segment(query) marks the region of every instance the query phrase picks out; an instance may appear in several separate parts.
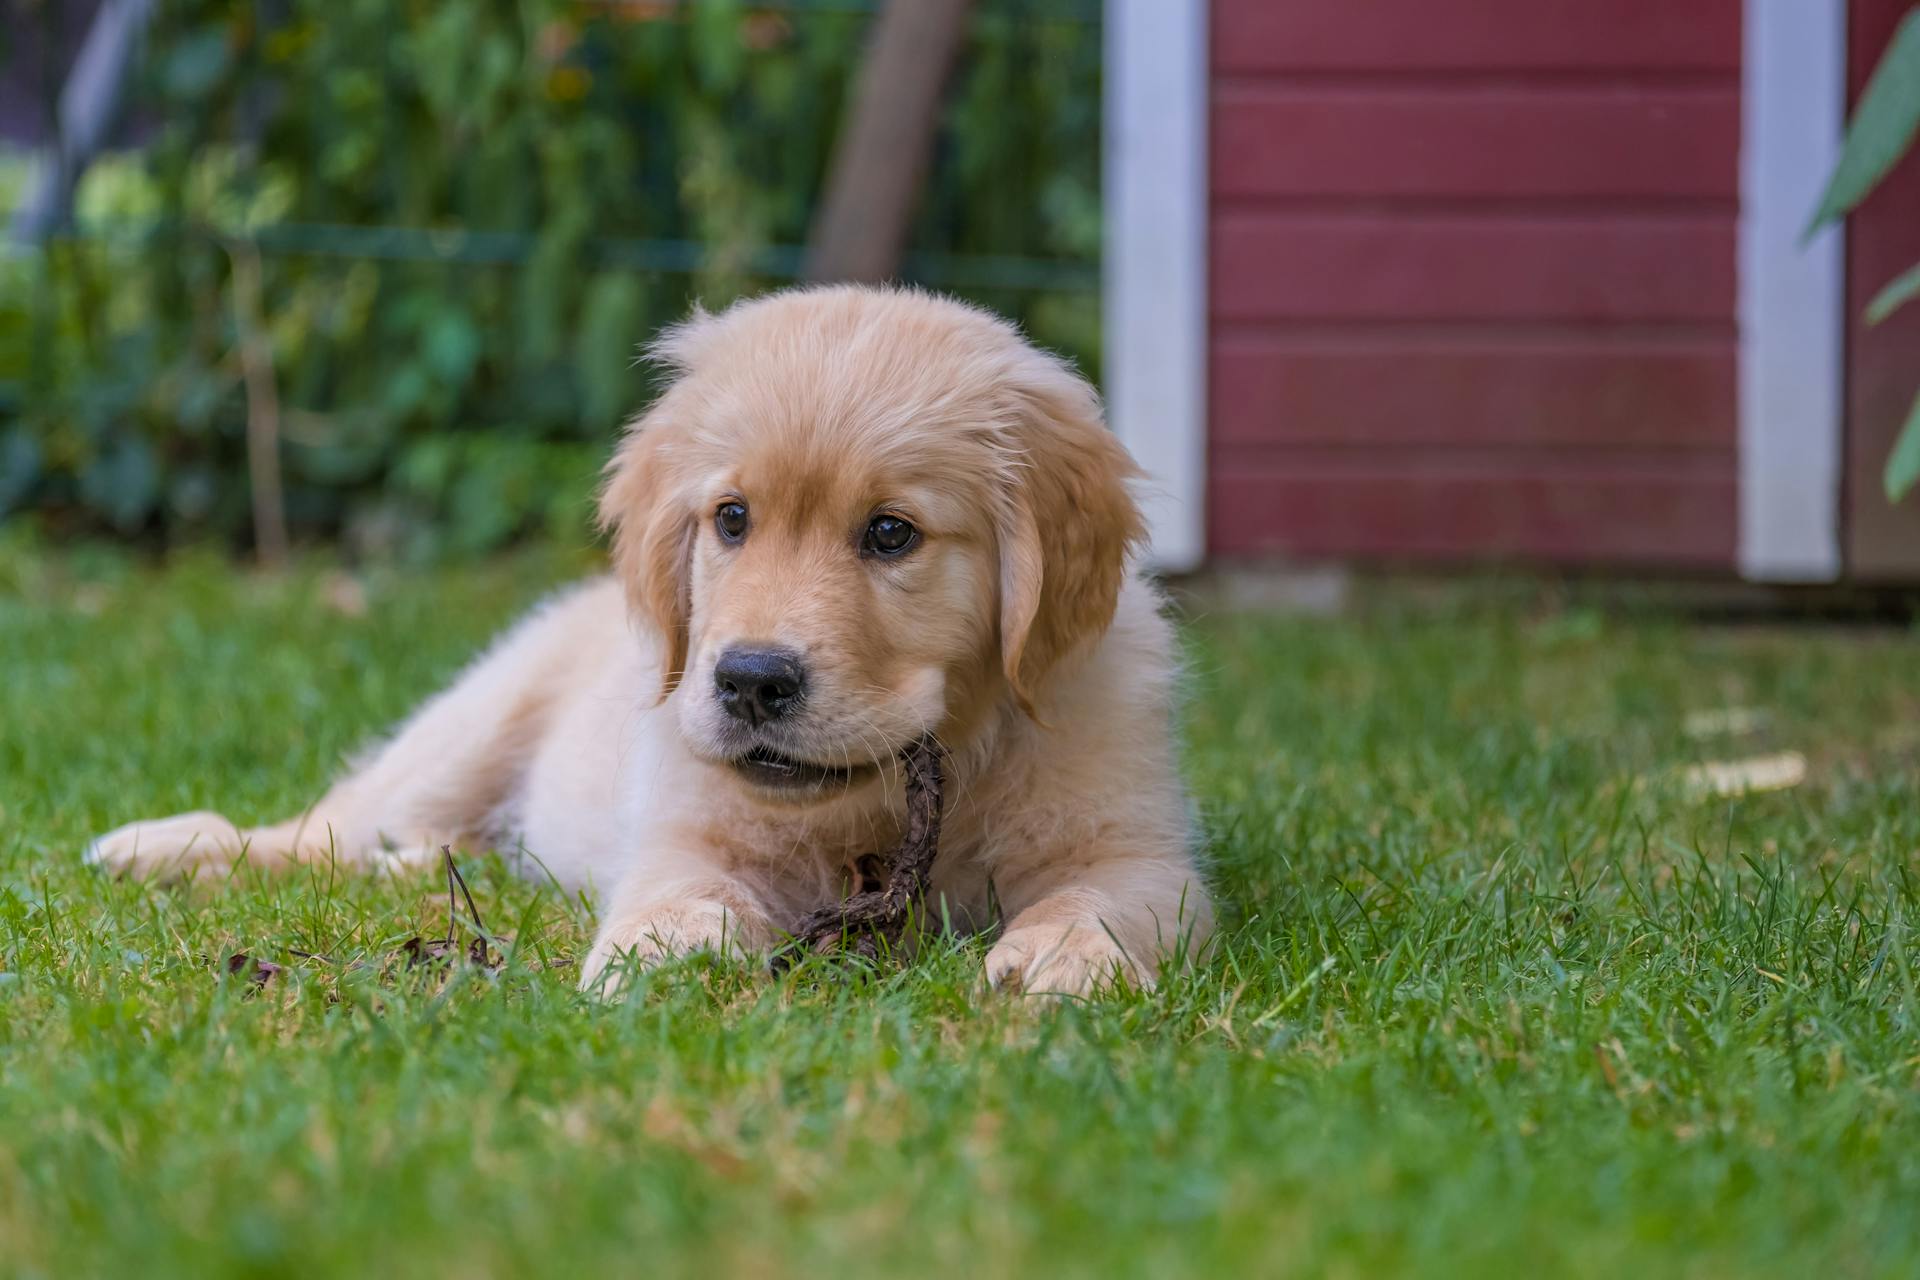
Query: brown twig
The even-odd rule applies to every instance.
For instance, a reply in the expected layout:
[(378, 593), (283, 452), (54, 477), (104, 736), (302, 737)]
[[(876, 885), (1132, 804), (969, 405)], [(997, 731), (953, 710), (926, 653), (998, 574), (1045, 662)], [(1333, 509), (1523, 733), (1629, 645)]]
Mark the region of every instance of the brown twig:
[[(489, 970), (499, 970), (502, 962), (495, 961), (489, 949), (487, 932), (464, 878), (459, 872), (448, 845), (441, 845), (441, 852), (447, 877), (448, 921), (446, 935), (441, 938), (426, 939), (416, 936), (401, 946), (409, 968), (442, 961), (451, 955), (463, 954), (470, 964)], [(464, 948), (459, 944), (457, 924), (458, 899), (456, 893), (465, 900), (475, 935)]]
[(257, 247), (249, 240), (235, 239), (225, 242), (230, 260), (236, 346), (241, 366), (247, 401), (247, 448), (256, 555), (262, 566), (276, 567), (285, 561), (288, 547), (279, 447), (280, 410), (273, 368), (271, 345), (262, 317), (261, 263)]

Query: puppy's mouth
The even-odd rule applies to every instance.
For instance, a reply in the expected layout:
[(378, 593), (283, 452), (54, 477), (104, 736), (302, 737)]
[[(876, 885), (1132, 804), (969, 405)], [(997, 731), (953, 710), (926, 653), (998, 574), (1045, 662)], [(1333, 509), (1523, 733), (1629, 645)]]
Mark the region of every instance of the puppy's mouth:
[(743, 754), (730, 758), (727, 763), (739, 775), (760, 786), (779, 791), (808, 792), (845, 789), (877, 772), (876, 766), (869, 764), (830, 766), (789, 756), (765, 746), (755, 746)]

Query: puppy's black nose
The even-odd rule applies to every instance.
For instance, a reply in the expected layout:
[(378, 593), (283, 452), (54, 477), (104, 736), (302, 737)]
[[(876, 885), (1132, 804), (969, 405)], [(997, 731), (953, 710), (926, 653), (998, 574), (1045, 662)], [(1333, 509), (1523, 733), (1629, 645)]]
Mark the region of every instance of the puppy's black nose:
[(798, 655), (789, 650), (732, 648), (721, 653), (714, 670), (715, 696), (729, 714), (752, 725), (781, 718), (798, 704), (805, 691), (805, 669)]

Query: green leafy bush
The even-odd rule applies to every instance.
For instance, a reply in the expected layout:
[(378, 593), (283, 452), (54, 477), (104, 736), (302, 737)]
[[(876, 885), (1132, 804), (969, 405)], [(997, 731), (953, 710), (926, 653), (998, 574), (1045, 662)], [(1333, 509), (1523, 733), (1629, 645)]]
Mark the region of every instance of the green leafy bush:
[[(1813, 220), (1810, 231), (1841, 218), (1860, 204), (1911, 148), (1920, 126), (1920, 8), (1904, 18), (1870, 79), (1848, 127), (1842, 155)], [(1883, 484), (1889, 502), (1898, 502), (1920, 482), (1920, 395), (1916, 398), (1884, 468)], [(1877, 323), (1920, 293), (1920, 263), (1886, 284), (1870, 303), (1865, 313), (1869, 323)]]
[[(298, 537), (346, 535), (356, 547), (419, 554), (479, 551), (535, 530), (578, 531), (610, 433), (650, 392), (636, 346), (698, 297), (709, 305), (792, 278), (871, 14), (871, 4), (642, 3), (636, 0), (290, 0), (271, 6), (227, 0), (169, 0), (143, 47), (132, 111), (151, 126), (141, 150), (97, 162), (80, 188), (74, 232), (0, 264), (0, 514), (28, 509), (53, 530), (108, 530), (139, 538), (244, 540), (249, 530), (242, 306), (234, 288), (236, 257), (260, 262), (260, 335), (271, 352), (289, 521)], [(905, 274), (1015, 314), (1043, 341), (1091, 365), (1097, 356), (1099, 30), (1096, 7), (981, 2), (952, 98)], [(0, 180), (0, 200), (18, 198), (19, 166)]]

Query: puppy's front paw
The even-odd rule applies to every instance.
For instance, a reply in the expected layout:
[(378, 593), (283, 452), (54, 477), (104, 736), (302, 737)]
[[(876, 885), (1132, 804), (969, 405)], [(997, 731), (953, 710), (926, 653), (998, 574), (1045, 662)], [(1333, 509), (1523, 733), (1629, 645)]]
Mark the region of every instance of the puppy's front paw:
[(241, 854), (242, 834), (225, 816), (208, 811), (198, 811), (168, 818), (131, 822), (96, 839), (85, 851), (86, 861), (112, 874), (163, 880), (176, 880), (201, 867), (227, 871)]
[(738, 917), (716, 902), (693, 900), (651, 904), (628, 914), (611, 918), (603, 925), (582, 967), (580, 989), (616, 1000), (622, 993), (622, 979), (632, 970), (623, 966), (649, 967), (675, 957), (701, 951), (747, 950), (753, 945), (743, 935)]
[(1014, 927), (989, 951), (985, 964), (987, 978), (993, 987), (1031, 994), (1083, 996), (1115, 984), (1116, 980), (1144, 986), (1152, 977), (1097, 921), (1079, 921), (1068, 924), (1049, 923)]

